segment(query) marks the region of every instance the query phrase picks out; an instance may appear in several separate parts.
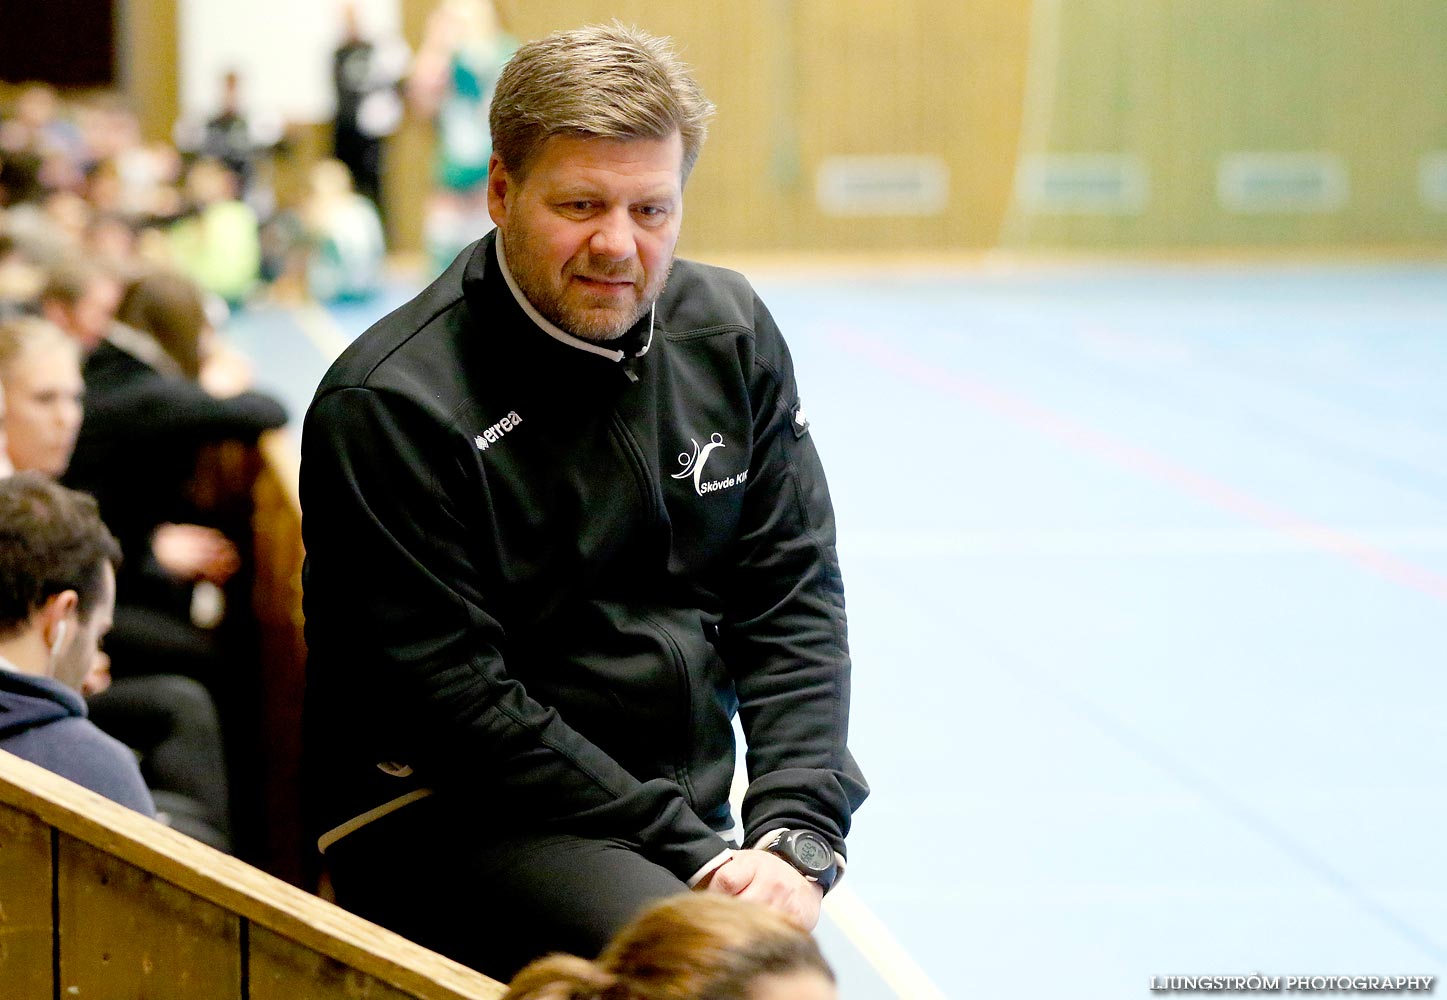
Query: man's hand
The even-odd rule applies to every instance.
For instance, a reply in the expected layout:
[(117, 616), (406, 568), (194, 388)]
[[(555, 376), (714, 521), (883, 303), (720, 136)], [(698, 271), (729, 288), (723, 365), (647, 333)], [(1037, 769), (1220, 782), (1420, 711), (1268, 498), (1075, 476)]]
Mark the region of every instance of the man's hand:
[(716, 869), (704, 884), (707, 891), (719, 892), (762, 904), (783, 914), (805, 931), (812, 931), (817, 923), (824, 892), (819, 885), (808, 880), (781, 858), (762, 850), (749, 849), (734, 852), (732, 858)]

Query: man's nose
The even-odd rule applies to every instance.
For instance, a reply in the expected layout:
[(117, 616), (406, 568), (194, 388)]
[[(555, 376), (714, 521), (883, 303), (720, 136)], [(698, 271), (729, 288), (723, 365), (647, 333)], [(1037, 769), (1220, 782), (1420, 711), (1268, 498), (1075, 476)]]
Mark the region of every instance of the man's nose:
[(633, 222), (625, 208), (606, 212), (598, 220), (597, 226), (590, 240), (589, 248), (592, 255), (612, 260), (623, 260), (631, 258), (635, 251), (635, 243), (633, 231)]

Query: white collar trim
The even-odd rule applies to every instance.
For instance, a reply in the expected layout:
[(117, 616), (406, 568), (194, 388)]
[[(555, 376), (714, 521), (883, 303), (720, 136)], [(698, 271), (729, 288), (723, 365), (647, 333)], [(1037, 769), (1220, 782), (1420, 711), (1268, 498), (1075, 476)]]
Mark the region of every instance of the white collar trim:
[[(518, 286), (506, 261), (502, 233), (498, 230), (495, 243), (499, 266), (506, 284), (515, 299), (528, 317), (542, 330), (554, 339), (568, 346), (618, 362), (624, 361), (627, 356), (623, 350), (606, 348), (568, 333), (554, 324), (537, 311)], [(648, 337), (636, 356), (641, 357), (649, 351), (653, 337), (656, 307), (650, 307)]]

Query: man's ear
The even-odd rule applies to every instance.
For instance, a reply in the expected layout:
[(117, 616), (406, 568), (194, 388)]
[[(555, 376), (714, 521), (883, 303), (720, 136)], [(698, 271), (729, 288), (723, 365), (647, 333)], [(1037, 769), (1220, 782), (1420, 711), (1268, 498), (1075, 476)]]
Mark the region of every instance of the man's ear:
[(495, 225), (501, 227), (505, 224), (509, 203), (509, 196), (512, 192), (513, 180), (499, 155), (494, 152), (490, 158), (488, 170), (488, 183), (487, 190), (489, 214)]
[(74, 590), (66, 590), (48, 597), (37, 613), (41, 630), (41, 636), (46, 646), (55, 652), (68, 638), (72, 638), (70, 625), (72, 619), (78, 616), (78, 593)]

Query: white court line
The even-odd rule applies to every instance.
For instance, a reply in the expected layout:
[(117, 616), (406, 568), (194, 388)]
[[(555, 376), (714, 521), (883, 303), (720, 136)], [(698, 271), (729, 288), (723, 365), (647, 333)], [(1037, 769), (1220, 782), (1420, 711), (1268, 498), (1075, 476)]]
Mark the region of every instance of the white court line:
[(293, 307), (289, 311), (303, 332), (326, 360), (329, 366), (351, 344), (334, 318), (322, 307), (314, 305)]
[[(850, 944), (900, 1000), (945, 1000), (945, 996), (881, 921), (846, 883), (842, 882), (825, 897), (822, 914), (835, 925)], [(747, 788), (747, 778), (739, 768), (732, 783), (730, 796), (735, 815), (741, 815), (741, 803)]]
[(827, 895), (824, 901), (824, 915), (830, 919), (901, 1000), (945, 1000), (945, 996), (884, 924), (851, 888), (847, 883), (841, 883)]

